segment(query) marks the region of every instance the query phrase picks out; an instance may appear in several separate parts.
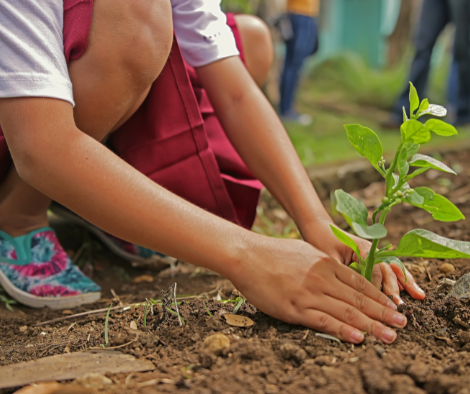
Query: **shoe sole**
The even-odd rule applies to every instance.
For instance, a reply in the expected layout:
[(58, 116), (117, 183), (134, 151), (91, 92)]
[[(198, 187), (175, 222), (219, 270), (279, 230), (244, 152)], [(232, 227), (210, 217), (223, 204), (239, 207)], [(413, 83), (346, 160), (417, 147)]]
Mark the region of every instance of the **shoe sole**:
[(47, 307), (51, 309), (69, 309), (99, 301), (101, 297), (101, 292), (87, 293), (75, 296), (57, 297), (40, 297), (32, 295), (15, 287), (0, 269), (0, 284), (7, 293), (15, 300), (24, 305), (34, 308), (40, 308)]
[(123, 250), (112, 241), (104, 232), (88, 222), (67, 210), (57, 205), (53, 205), (50, 210), (55, 214), (50, 218), (52, 223), (71, 223), (80, 225), (92, 233), (103, 242), (108, 249), (118, 256), (133, 263), (134, 266), (150, 268), (159, 271), (163, 270), (176, 263), (178, 259), (168, 256), (163, 257), (155, 255), (145, 258), (140, 257)]

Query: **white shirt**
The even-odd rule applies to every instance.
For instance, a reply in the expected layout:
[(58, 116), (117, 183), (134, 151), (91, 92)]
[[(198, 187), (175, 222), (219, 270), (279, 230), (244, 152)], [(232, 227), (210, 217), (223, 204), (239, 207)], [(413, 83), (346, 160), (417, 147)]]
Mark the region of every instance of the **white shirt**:
[[(68, 73), (63, 46), (63, 0), (0, 0), (0, 98), (11, 97), (50, 97), (64, 100), (74, 104), (72, 86)], [(220, 0), (171, 0), (173, 12), (173, 23), (175, 32), (185, 60), (194, 67), (202, 66), (223, 58), (239, 54), (232, 31), (226, 24), (226, 17), (220, 8)]]

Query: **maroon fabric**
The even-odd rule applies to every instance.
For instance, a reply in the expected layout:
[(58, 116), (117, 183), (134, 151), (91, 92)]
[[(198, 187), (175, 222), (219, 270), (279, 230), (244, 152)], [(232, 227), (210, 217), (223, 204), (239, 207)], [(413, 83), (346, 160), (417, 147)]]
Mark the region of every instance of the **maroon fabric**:
[[(195, 204), (211, 212), (247, 228), (251, 227), (255, 216), (261, 183), (253, 177), (229, 141), (216, 116), (205, 91), (200, 84), (194, 69), (185, 64), (175, 38), (169, 59), (161, 74), (152, 87), (148, 96), (142, 105), (130, 119), (119, 129), (111, 135), (110, 141), (116, 153), (138, 170), (167, 189)], [(93, 0), (64, 0), (64, 48), (67, 61), (78, 59), (86, 49), (91, 22), (93, 6)], [(11, 163), (11, 159), (3, 135), (0, 129), (0, 180), (5, 175)], [(228, 14), (228, 23), (233, 30), (241, 53), (242, 47), (234, 17)]]

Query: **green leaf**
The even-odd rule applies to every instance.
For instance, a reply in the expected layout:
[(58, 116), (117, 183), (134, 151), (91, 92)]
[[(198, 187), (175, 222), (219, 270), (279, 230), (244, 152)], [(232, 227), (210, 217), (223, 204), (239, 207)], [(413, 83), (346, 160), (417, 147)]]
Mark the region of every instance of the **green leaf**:
[(405, 107), (403, 105), (402, 109), (403, 111), (403, 123), (407, 122), (409, 120), (407, 115)]
[(420, 122), (416, 120), (410, 120), (407, 122), (402, 124), (401, 128), (402, 140), (404, 142), (411, 142), (415, 144), (422, 144), (426, 143), (430, 140), (431, 136), (430, 130), (424, 125)]
[(422, 111), (423, 112), (418, 111), (418, 117), (425, 115), (430, 115), (438, 117), (445, 117), (447, 114), (447, 109), (442, 106), (434, 104), (429, 104), (428, 108), (427, 109)]
[(372, 239), (381, 238), (386, 236), (387, 232), (384, 226), (378, 223), (368, 227), (367, 223), (368, 211), (364, 204), (349, 194), (340, 189), (335, 191), (335, 195), (337, 203), (336, 210), (340, 212), (357, 235), (363, 238)]
[(354, 262), (350, 264), (349, 267), (355, 270), (357, 273), (362, 274), (361, 265), (355, 262)]
[(352, 239), (342, 231), (340, 230), (336, 227), (332, 225), (330, 225), (331, 228), (334, 234), (342, 243), (351, 248), (359, 259), (361, 258), (361, 254), (359, 248), (353, 239)]
[(413, 117), (414, 112), (418, 109), (420, 103), (416, 88), (414, 86), (410, 81), (410, 90), (409, 94), (410, 108), (410, 117)]
[(417, 205), (422, 205), (424, 202), (424, 197), (420, 194), (414, 190), (413, 189), (411, 193), (405, 200), (405, 201), (412, 205), (419, 206)]
[(417, 115), (420, 116), (420, 114), (424, 111), (426, 111), (429, 107), (429, 103), (428, 99), (423, 99), (421, 102), (421, 103), (418, 110)]
[(425, 167), (414, 171), (414, 172), (407, 176), (407, 180), (409, 180), (425, 172), (430, 169), (432, 168), (430, 167)]
[(405, 278), (405, 283), (407, 282), (407, 278), (405, 266), (403, 264), (401, 260), (396, 257), (383, 257), (379, 259), (377, 259), (375, 260), (374, 265), (378, 264), (382, 262), (383, 262), (389, 265), (391, 264), (395, 264), (399, 266), (401, 268)]
[(464, 258), (470, 258), (470, 242), (457, 241), (445, 238), (426, 230), (420, 229), (416, 229), (405, 234), (401, 240), (397, 249), (392, 251), (381, 252), (377, 254), (377, 259), (381, 259), (384, 257), (412, 257), (435, 258), (443, 259)]
[(409, 170), (408, 157), (408, 149), (405, 147), (403, 147), (398, 157), (397, 166), (400, 177), (402, 178), (407, 175)]
[(423, 198), (423, 202), (420, 204), (414, 201), (406, 201), (419, 208), (423, 209), (432, 214), (432, 217), (436, 220), (444, 222), (451, 222), (465, 219), (465, 216), (461, 212), (454, 204), (444, 197), (436, 193), (431, 189), (424, 187), (419, 187), (414, 189), (414, 194), (419, 194)]
[(448, 136), (457, 135), (458, 133), (454, 126), (451, 125), (441, 120), (437, 119), (429, 119), (425, 124), (426, 128), (441, 136)]
[(379, 239), (387, 236), (387, 231), (383, 224), (377, 223), (370, 226), (366, 224), (362, 224), (354, 222), (352, 224), (352, 228), (358, 236), (363, 238), (370, 239)]
[(409, 164), (414, 167), (429, 167), (437, 170), (455, 175), (458, 175), (452, 169), (443, 163), (429, 156), (420, 154), (415, 154), (410, 161)]
[(336, 209), (343, 215), (350, 226), (352, 227), (352, 222), (354, 222), (362, 224), (366, 224), (368, 213), (367, 209), (364, 204), (349, 194), (345, 192), (341, 189), (335, 191), (335, 195), (337, 203)]
[(347, 132), (348, 138), (350, 142), (359, 154), (367, 158), (378, 171), (382, 173), (378, 163), (383, 155), (383, 147), (376, 133), (370, 129), (357, 124), (353, 124), (344, 126)]
[(408, 150), (408, 157), (411, 157), (417, 153), (420, 147), (420, 145), (419, 144), (415, 144), (411, 142), (406, 142), (402, 145)]

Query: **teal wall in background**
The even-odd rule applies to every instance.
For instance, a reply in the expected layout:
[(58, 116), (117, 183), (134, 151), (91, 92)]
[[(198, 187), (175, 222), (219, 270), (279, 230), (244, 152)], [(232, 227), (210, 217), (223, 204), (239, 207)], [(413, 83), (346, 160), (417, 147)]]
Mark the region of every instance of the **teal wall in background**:
[(320, 46), (317, 61), (347, 50), (358, 54), (372, 67), (377, 68), (383, 65), (385, 61), (386, 38), (393, 31), (399, 12), (401, 0), (322, 0), (321, 4), (320, 27)]

